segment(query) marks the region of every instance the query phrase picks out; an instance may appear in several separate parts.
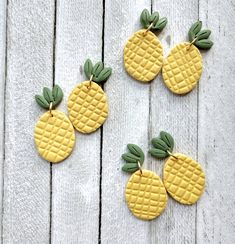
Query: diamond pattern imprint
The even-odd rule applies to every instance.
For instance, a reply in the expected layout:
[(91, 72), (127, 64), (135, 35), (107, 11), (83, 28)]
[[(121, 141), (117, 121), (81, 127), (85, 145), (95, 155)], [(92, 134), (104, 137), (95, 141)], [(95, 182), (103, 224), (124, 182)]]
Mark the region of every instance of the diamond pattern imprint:
[(85, 81), (79, 84), (72, 92), (69, 97), (68, 101), (68, 105), (69, 117), (73, 125), (79, 132), (86, 133), (90, 133), (98, 129), (105, 121), (108, 115), (108, 106), (106, 96), (104, 92), (100, 86), (94, 82), (91, 82), (91, 87), (88, 89), (89, 81)]
[(142, 176), (139, 170), (133, 173), (128, 182), (126, 186), (126, 190), (125, 195), (128, 206), (132, 213), (137, 217), (144, 220), (150, 220), (155, 218), (161, 214), (165, 208), (167, 203), (167, 196), (165, 188), (159, 176), (157, 176), (154, 172), (147, 170), (142, 170)]
[(34, 135), (35, 143), (39, 153), (43, 158), (49, 162), (56, 163), (60, 162), (66, 158), (71, 154), (75, 141), (75, 135), (73, 127), (71, 123), (67, 117), (64, 113), (56, 110), (52, 110), (53, 118), (49, 112), (44, 113), (40, 118), (35, 127)]
[(143, 30), (138, 31), (132, 35), (128, 41), (124, 49), (124, 59), (125, 67), (127, 71), (131, 76), (137, 80), (144, 82), (148, 82), (154, 79), (161, 69), (163, 61), (163, 49), (161, 44), (157, 37), (149, 30), (145, 36), (144, 33), (147, 30), (141, 29)]
[(190, 158), (182, 154), (176, 154), (174, 155), (179, 158), (177, 160), (171, 156), (164, 165), (163, 180), (164, 184), (168, 193), (177, 201), (184, 204), (193, 204), (199, 199), (203, 192), (205, 187), (205, 175), (201, 167), (197, 162)]
[(189, 42), (185, 42), (177, 45), (173, 48), (168, 56), (163, 63), (162, 72), (163, 78), (166, 85), (173, 93), (180, 94), (184, 94), (190, 92), (196, 85), (201, 76), (202, 70), (202, 57), (197, 47), (193, 45), (189, 48)]

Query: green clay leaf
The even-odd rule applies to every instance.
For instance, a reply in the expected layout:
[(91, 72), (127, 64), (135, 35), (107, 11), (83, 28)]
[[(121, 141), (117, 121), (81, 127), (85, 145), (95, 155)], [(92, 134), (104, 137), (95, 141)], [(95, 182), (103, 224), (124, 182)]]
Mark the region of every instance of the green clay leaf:
[(202, 30), (196, 35), (197, 39), (197, 41), (202, 39), (206, 39), (210, 36), (211, 32), (210, 30), (206, 29), (207, 30)]
[(95, 64), (92, 70), (92, 75), (93, 75), (97, 78), (101, 72), (103, 70), (104, 66), (102, 62), (99, 62)]
[(144, 28), (148, 28), (148, 27), (150, 24), (149, 18), (150, 20), (150, 14), (148, 10), (146, 9), (144, 9), (141, 14), (140, 19), (140, 21), (142, 25)]
[(198, 48), (203, 49), (209, 49), (213, 46), (213, 42), (211, 40), (207, 39), (204, 39), (197, 41), (194, 43)]
[(127, 146), (130, 152), (123, 154), (122, 157), (127, 163), (122, 167), (122, 170), (128, 172), (134, 172), (138, 170), (139, 169), (138, 164), (139, 161), (140, 165), (142, 165), (144, 161), (144, 154), (141, 148), (134, 144), (128, 144)]
[(154, 25), (153, 25), (152, 29), (157, 30), (161, 30), (166, 26), (167, 22), (167, 18), (166, 17), (162, 17), (164, 18), (159, 19), (157, 23)]
[(54, 101), (51, 90), (49, 88), (45, 87), (43, 89), (43, 96), (49, 104), (51, 104), (49, 103)]
[(92, 75), (93, 65), (90, 59), (87, 59), (84, 65), (84, 71), (87, 78), (90, 79), (91, 75)]
[(112, 69), (110, 68), (106, 68), (107, 67), (103, 68), (103, 69), (100, 73), (95, 81), (98, 82), (102, 82), (107, 80), (112, 73)]
[(63, 97), (63, 92), (61, 88), (57, 85), (55, 85), (52, 90), (52, 94), (54, 102), (53, 103), (53, 107), (54, 107), (60, 103), (62, 101)]
[(152, 25), (156, 25), (157, 21), (158, 23), (159, 17), (159, 13), (157, 12), (156, 12), (152, 13), (152, 14), (149, 18), (149, 22), (152, 23), (154, 24)]
[(126, 172), (132, 173), (138, 170), (139, 168), (137, 163), (128, 163), (124, 165), (123, 164), (122, 170)]
[(153, 138), (151, 142), (152, 142), (153, 146), (158, 149), (165, 151), (169, 150), (170, 148), (162, 139), (158, 138)]
[(138, 163), (140, 158), (131, 153), (126, 153), (122, 155), (122, 158), (128, 163)]
[(44, 97), (39, 95), (35, 95), (35, 99), (39, 106), (41, 106), (43, 108), (48, 109), (49, 107), (49, 103), (47, 101)]
[(143, 164), (144, 160), (145, 157), (143, 152), (141, 148), (138, 146), (134, 144), (128, 144), (127, 146), (130, 152), (136, 156), (138, 157), (138, 161), (139, 161), (141, 165)]
[(200, 21), (198, 21), (194, 23), (189, 30), (188, 35), (190, 43), (191, 42), (193, 41), (198, 33), (201, 29), (202, 27), (202, 22)]
[(149, 150), (149, 153), (153, 156), (160, 159), (166, 158), (166, 157), (170, 155), (166, 152), (162, 150), (155, 148), (153, 148)]
[(169, 148), (169, 151), (172, 152), (173, 150), (174, 144), (174, 140), (172, 136), (168, 133), (163, 131), (161, 131), (160, 134), (160, 138), (166, 143)]

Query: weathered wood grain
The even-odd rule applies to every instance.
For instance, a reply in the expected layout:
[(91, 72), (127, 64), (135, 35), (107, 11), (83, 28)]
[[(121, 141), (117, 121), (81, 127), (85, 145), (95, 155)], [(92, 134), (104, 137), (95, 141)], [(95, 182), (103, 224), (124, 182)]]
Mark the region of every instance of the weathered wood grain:
[[(97, 243), (98, 238), (99, 220), (99, 180), (100, 176), (99, 172), (100, 168), (100, 129), (94, 133), (85, 135), (76, 132), (76, 145), (71, 156), (62, 163), (57, 165), (53, 165), (52, 186), (52, 243)], [(75, 86), (86, 79), (83, 69), (83, 65), (86, 59), (90, 58), (95, 62), (100, 61), (102, 56), (102, 18), (103, 10), (102, 1), (89, 0), (75, 1), (58, 0), (57, 3), (57, 19), (56, 42), (55, 77), (55, 83), (61, 86), (65, 94), (63, 104), (59, 108), (67, 113), (67, 99), (70, 93)]]
[(34, 95), (41, 92), (43, 85), (52, 86), (52, 61), (54, 19), (53, 15), (54, 11), (54, 1), (33, 1), (29, 0), (23, 1), (16, 1), (8, 0), (7, 37), (7, 69), (6, 92), (6, 122), (4, 176), (3, 228), (3, 243), (49, 243), (50, 188), (49, 184), (50, 180), (50, 165), (38, 156), (34, 143), (33, 135), (34, 131), (34, 126), (40, 115), (44, 112), (34, 101)]
[[(184, 96), (178, 96), (170, 92), (166, 87), (160, 75), (151, 85), (151, 101), (150, 116), (149, 141), (154, 137), (158, 136), (159, 132), (163, 130), (169, 131), (174, 137), (175, 141), (175, 147), (174, 151), (183, 153), (191, 157), (196, 159), (197, 155), (197, 88), (190, 93)], [(192, 206), (181, 205), (169, 197), (168, 205), (162, 216), (151, 223), (150, 232), (151, 243), (195, 243), (195, 219), (196, 205)], [(166, 27), (159, 37), (164, 47), (164, 56), (166, 57), (174, 46), (179, 43), (188, 40), (187, 33), (192, 23), (198, 19), (198, 0), (185, 1), (178, 0), (174, 1), (153, 1), (153, 10), (160, 12), (161, 16), (165, 16), (169, 19)], [(149, 167), (161, 175), (164, 164), (164, 160), (160, 161), (149, 157)]]
[(130, 175), (126, 173), (122, 172), (121, 168), (124, 162), (121, 159), (121, 154), (125, 152), (127, 143), (134, 143), (139, 145), (146, 152), (148, 140), (149, 102), (149, 85), (140, 83), (132, 79), (125, 71), (123, 61), (123, 50), (126, 42), (133, 33), (141, 28), (139, 20), (141, 12), (144, 8), (150, 9), (150, 1), (127, 1), (129, 2), (114, 0), (106, 1), (105, 12), (105, 25), (104, 56), (105, 62), (113, 68), (113, 74), (109, 81), (105, 84), (105, 90), (108, 96), (110, 109), (110, 114), (108, 119), (104, 126), (103, 137), (102, 168), (102, 204), (101, 243), (148, 243), (150, 239), (149, 230), (149, 222), (142, 221), (135, 218), (129, 210), (125, 202), (124, 193), (125, 186)]
[[(0, 187), (3, 211), (1, 243), (102, 243), (166, 243), (231, 244), (235, 243), (235, 206), (234, 187), (235, 181), (234, 150), (235, 114), (234, 110), (235, 82), (235, 53), (234, 49), (235, 39), (235, 6), (233, 0), (225, 1), (214, 0), (166, 1), (161, 0), (127, 1), (112, 0), (100, 1), (91, 0), (71, 1), (60, 0), (18, 1), (8, 0), (7, 33), (6, 32), (6, 0), (0, 2), (0, 138), (0, 162), (3, 167), (3, 173), (0, 168)], [(123, 163), (119, 156), (126, 150), (126, 144), (131, 142), (139, 145), (147, 152), (152, 137), (157, 135), (162, 130), (167, 130), (175, 136), (176, 150), (199, 160), (206, 172), (207, 182), (206, 191), (197, 205), (188, 207), (179, 204), (170, 198), (165, 212), (157, 219), (151, 222), (147, 222), (136, 219), (130, 212), (125, 202), (124, 191), (129, 175), (121, 171)], [(75, 85), (85, 79), (81, 66), (88, 56), (95, 61), (102, 59), (102, 52), (106, 65), (113, 67), (113, 74), (104, 87), (108, 97), (110, 113), (103, 129), (89, 135), (82, 135), (76, 132), (77, 143), (72, 155), (63, 163), (52, 166), (52, 175), (50, 175), (50, 165), (38, 156), (33, 139), (34, 125), (43, 112), (34, 101), (33, 94), (40, 93), (43, 86), (52, 86), (53, 81), (61, 86), (65, 94), (64, 100), (58, 109), (67, 113), (67, 97)], [(188, 28), (198, 17), (203, 21), (204, 25), (212, 30), (212, 38), (215, 44), (211, 50), (203, 52), (204, 66), (203, 74), (198, 86), (194, 91), (184, 96), (173, 95), (165, 86), (160, 74), (151, 84), (144, 85), (135, 81), (125, 72), (123, 64), (123, 48), (128, 38), (140, 28), (139, 16), (143, 8), (151, 9), (151, 4), (153, 10), (168, 18), (168, 26), (158, 36), (164, 47), (165, 58), (174, 45), (187, 39)], [(161, 175), (164, 162), (154, 159), (147, 154), (145, 166)], [(103, 13), (105, 18), (104, 35), (102, 41)], [(5, 42), (7, 36), (7, 54), (5, 66)], [(55, 43), (55, 56), (52, 55)], [(102, 188), (99, 193), (100, 180)], [(54, 19), (56, 12), (56, 26)], [(53, 65), (55, 73), (53, 78)], [(4, 82), (6, 77), (6, 89)]]
[(207, 185), (205, 195), (198, 205), (197, 224), (197, 243), (203, 244), (206, 243), (223, 243), (230, 244), (235, 243), (235, 198), (234, 194), (235, 176), (235, 166), (234, 162), (235, 152), (234, 148), (235, 142), (234, 131), (235, 133), (235, 99), (234, 101), (235, 93), (235, 65), (235, 53), (234, 49), (235, 41), (235, 21), (234, 17), (235, 11), (235, 6), (234, 1), (220, 1), (211, 0), (207, 1), (200, 1), (200, 18), (203, 22), (205, 26), (212, 30), (212, 38), (214, 42), (214, 46), (208, 51), (203, 54), (205, 67), (199, 91), (199, 140), (198, 142), (199, 148), (198, 152), (199, 160), (203, 165), (206, 170), (207, 180)]
[[(2, 206), (3, 178), (3, 171), (4, 151), (4, 140), (5, 142), (4, 133), (4, 108), (5, 100), (4, 102), (5, 97), (4, 92), (5, 94), (5, 64), (6, 44), (6, 9), (7, 2), (5, 1), (1, 1), (0, 4), (0, 99), (1, 97), (0, 104), (0, 139), (1, 137), (0, 144), (0, 218), (1, 228), (2, 226)], [(2, 227), (0, 230), (0, 236), (2, 236)], [(2, 243), (2, 239), (1, 237), (0, 243)]]

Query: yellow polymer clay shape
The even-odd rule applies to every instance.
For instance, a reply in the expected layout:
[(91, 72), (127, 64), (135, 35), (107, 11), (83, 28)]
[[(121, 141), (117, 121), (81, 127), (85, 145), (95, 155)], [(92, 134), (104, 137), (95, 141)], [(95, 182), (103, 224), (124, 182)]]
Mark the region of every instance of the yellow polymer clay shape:
[(82, 82), (76, 86), (69, 96), (67, 105), (68, 107), (69, 117), (75, 129), (82, 133), (90, 133), (98, 129), (105, 121), (108, 115), (108, 107), (107, 98), (105, 93), (99, 84), (107, 80), (111, 73), (111, 68), (104, 67), (103, 63), (99, 62), (93, 66), (91, 61), (89, 59), (85, 62), (84, 69), (85, 73), (89, 80)]
[(125, 192), (125, 196), (127, 204), (131, 212), (138, 218), (144, 220), (151, 220), (159, 216), (164, 210), (166, 206), (167, 202), (167, 196), (165, 188), (160, 177), (153, 172), (149, 170), (141, 169), (144, 159), (144, 155), (142, 150), (136, 145), (132, 144), (128, 144), (128, 148), (130, 152), (122, 155), (122, 157), (126, 162), (122, 169), (123, 171), (133, 173), (127, 183)]
[(43, 158), (49, 162), (57, 163), (63, 160), (68, 157), (71, 153), (74, 146), (75, 140), (75, 135), (73, 127), (70, 121), (64, 113), (56, 110), (52, 110), (52, 108), (59, 104), (62, 99), (63, 95), (62, 91), (58, 85), (56, 85), (51, 92), (46, 86), (43, 90), (43, 96), (37, 95), (35, 97), (38, 104), (42, 107), (50, 110), (41, 116), (35, 127), (34, 136), (35, 143), (39, 153)]
[(164, 166), (163, 177), (163, 181), (166, 188), (169, 194), (176, 200), (181, 203), (186, 204), (192, 204), (196, 203), (204, 191), (205, 183), (205, 175), (200, 165), (194, 160), (182, 154), (177, 153), (172, 156), (169, 157)]
[(203, 22), (199, 21), (192, 25), (189, 31), (189, 38), (190, 42), (184, 42), (177, 45), (173, 48), (167, 58), (163, 61), (162, 73), (164, 81), (166, 85), (173, 93), (180, 94), (185, 94), (191, 91), (197, 84), (201, 76), (203, 66), (202, 61), (202, 57), (198, 48), (205, 49), (209, 49), (214, 43), (207, 38), (211, 35), (211, 30), (201, 30)]
[(155, 78), (160, 71), (162, 67), (163, 59), (163, 49), (161, 43), (156, 36), (151, 30), (161, 30), (165, 27), (167, 23), (167, 19), (163, 18), (159, 19), (159, 12), (154, 12), (151, 16), (147, 9), (144, 9), (141, 14), (140, 20), (142, 25), (145, 29), (140, 30), (135, 33), (130, 37), (125, 46), (124, 51), (124, 62), (126, 70), (129, 74), (131, 76), (137, 80), (145, 83), (149, 82)]
[(199, 163), (187, 156), (179, 153), (171, 154), (174, 146), (174, 141), (172, 137), (169, 133), (161, 131), (160, 136), (152, 139), (152, 143), (154, 147), (150, 151), (151, 155), (157, 158), (161, 159), (169, 156), (164, 166), (163, 175), (163, 182), (166, 189), (169, 194), (177, 201), (181, 203), (190, 205), (196, 203), (199, 199), (204, 191), (205, 185), (205, 175), (203, 170)]

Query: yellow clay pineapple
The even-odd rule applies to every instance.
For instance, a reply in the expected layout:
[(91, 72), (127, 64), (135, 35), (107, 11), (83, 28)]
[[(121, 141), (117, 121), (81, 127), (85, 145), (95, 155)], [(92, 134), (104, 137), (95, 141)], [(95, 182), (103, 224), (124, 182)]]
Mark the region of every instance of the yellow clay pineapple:
[(201, 76), (202, 70), (202, 57), (198, 48), (203, 49), (208, 49), (212, 47), (213, 43), (212, 41), (208, 39), (211, 33), (211, 30), (201, 30), (202, 26), (202, 22), (198, 21), (192, 25), (190, 29), (188, 34), (190, 42), (183, 42), (175, 46), (171, 51), (167, 58), (163, 61), (162, 73), (164, 81), (166, 85), (173, 93), (180, 94), (185, 94), (191, 91), (196, 85)]
[(40, 155), (46, 160), (53, 163), (57, 163), (63, 160), (68, 157), (71, 153), (74, 146), (75, 140), (75, 135), (73, 127), (70, 121), (66, 115), (62, 112), (55, 110), (51, 110), (54, 108), (60, 103), (63, 97), (63, 93), (61, 89), (58, 85), (55, 85), (52, 90), (52, 92), (49, 88), (43, 87), (43, 96), (37, 95), (35, 97), (37, 103), (43, 108), (49, 110), (41, 116), (35, 127), (34, 136), (36, 146)]
[(160, 42), (156, 36), (151, 30), (161, 31), (165, 27), (167, 23), (167, 19), (163, 18), (159, 19), (159, 12), (154, 12), (151, 16), (147, 9), (144, 9), (141, 15), (140, 20), (144, 28), (136, 32), (127, 42), (124, 49), (124, 62), (126, 70), (129, 74), (131, 76), (137, 80), (145, 83), (149, 82), (155, 78), (161, 70), (163, 61), (163, 50), (162, 46)]
[(200, 197), (204, 191), (205, 185), (205, 175), (201, 166), (194, 160), (185, 155), (177, 153), (172, 155), (174, 145), (174, 141), (171, 135), (167, 133), (162, 131), (159, 137), (152, 139), (152, 144), (154, 148), (150, 149), (151, 155), (157, 158), (161, 159), (169, 157), (166, 162), (164, 166), (163, 175), (163, 182), (168, 193), (177, 201), (183, 204), (194, 204)]
[(160, 177), (153, 172), (145, 169), (140, 169), (144, 161), (144, 154), (142, 150), (136, 145), (132, 144), (128, 144), (127, 146), (130, 152), (123, 154), (122, 157), (126, 162), (122, 169), (123, 171), (133, 173), (128, 182), (127, 182), (125, 194), (127, 204), (132, 213), (138, 218), (145, 220), (151, 220), (155, 218), (161, 214), (165, 208), (167, 203), (167, 196), (166, 191)]
[(105, 94), (103, 90), (99, 84), (100, 84), (108, 79), (112, 72), (111, 68), (104, 67), (102, 62), (95, 63), (94, 67), (90, 59), (87, 59), (84, 66), (84, 71), (88, 79), (87, 81), (82, 82), (76, 86), (69, 96), (68, 101), (68, 107), (69, 117), (73, 125), (79, 132), (86, 133), (90, 133), (98, 129), (105, 121), (108, 115), (108, 108), (107, 99)]

